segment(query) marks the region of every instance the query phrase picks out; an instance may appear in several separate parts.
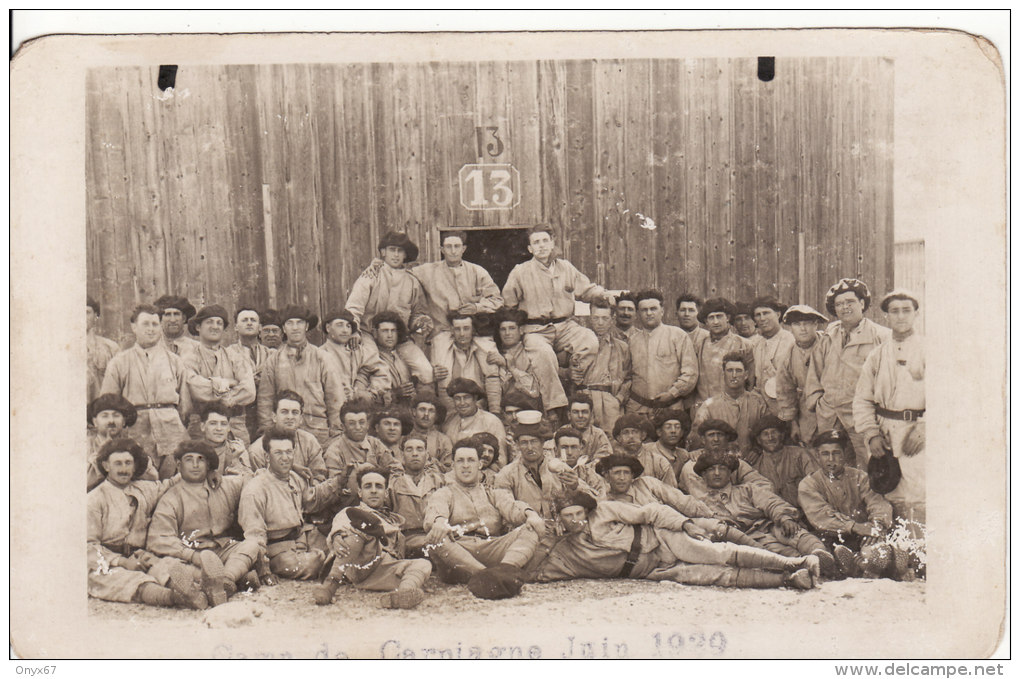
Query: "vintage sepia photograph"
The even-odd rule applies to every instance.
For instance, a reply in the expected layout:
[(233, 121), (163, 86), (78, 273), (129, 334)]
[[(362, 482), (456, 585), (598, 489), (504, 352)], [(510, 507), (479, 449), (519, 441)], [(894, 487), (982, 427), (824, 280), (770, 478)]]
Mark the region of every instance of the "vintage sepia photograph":
[[(961, 304), (1001, 309), (1005, 293), (1001, 62), (981, 39), (953, 32), (821, 31), (761, 32), (73, 37), (45, 39), (14, 62), (12, 89), (40, 102), (28, 75), (57, 63), (76, 79), (68, 132), (53, 144), (69, 153), (66, 238), (45, 268), (60, 310), (85, 308), (85, 325), (65, 332), (79, 347), (50, 367), (65, 384), (50, 422), (60, 433), (60, 544), (42, 545), (67, 572), (51, 611), (73, 611), (82, 628), (68, 637), (43, 634), (12, 594), (12, 645), (23, 657), (501, 659), (987, 657), (998, 644), (1005, 603), (1004, 319), (984, 319), (986, 335), (959, 337)], [(12, 418), (12, 579), (33, 586), (15, 517), (50, 503), (14, 484), (28, 471), (16, 456), (40, 432), (32, 406)], [(27, 216), (50, 210), (39, 158), (19, 167), (41, 197), (12, 210), (12, 260)], [(960, 187), (961, 165), (990, 149), (989, 163)], [(15, 371), (11, 389), (48, 399)], [(960, 287), (961, 275), (988, 292), (979, 303)], [(938, 63), (951, 95), (929, 71), (940, 53), (957, 71)], [(27, 334), (12, 337), (12, 361), (32, 344)], [(963, 211), (974, 221), (956, 233), (950, 217)], [(39, 312), (14, 303), (11, 320)], [(941, 626), (950, 614), (960, 623), (952, 636)], [(948, 141), (945, 130), (975, 131)]]

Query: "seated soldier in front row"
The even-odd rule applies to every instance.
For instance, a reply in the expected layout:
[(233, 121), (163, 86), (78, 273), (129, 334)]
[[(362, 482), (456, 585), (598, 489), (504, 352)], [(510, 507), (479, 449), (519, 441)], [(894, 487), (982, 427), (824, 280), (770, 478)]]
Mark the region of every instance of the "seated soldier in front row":
[[(818, 569), (817, 557), (812, 556), (793, 558), (781, 556), (758, 548), (709, 541), (695, 521), (668, 507), (654, 502), (643, 506), (611, 501), (596, 501), (587, 494), (575, 492), (558, 502), (558, 525), (564, 536), (544, 541), (528, 569), (529, 579), (538, 582), (583, 578), (629, 578), (679, 582), (683, 584), (759, 588), (792, 587), (809, 590), (814, 584), (812, 576)], [(544, 553), (551, 541), (553, 547)]]
[(357, 481), (361, 502), (355, 507), (348, 507), (337, 514), (333, 522), (328, 541), (335, 560), (323, 584), (316, 587), (313, 596), (317, 605), (330, 605), (341, 581), (345, 579), (359, 589), (386, 592), (380, 600), (380, 607), (406, 609), (415, 607), (425, 599), (422, 587), (431, 573), (432, 567), (427, 559), (404, 559), (405, 547), (401, 529), (403, 517), (385, 509), (389, 471), (381, 468), (369, 468), (358, 472)]
[(815, 435), (812, 444), (822, 468), (803, 479), (798, 487), (802, 509), (824, 543), (831, 547), (843, 573), (852, 577), (888, 577), (896, 579), (912, 579), (919, 574), (919, 564), (913, 556), (887, 542), (893, 511), (889, 502), (871, 489), (868, 474), (862, 470), (846, 466), (846, 455), (849, 438), (843, 430), (826, 430)]
[(193, 570), (178, 560), (170, 557), (158, 558), (144, 549), (151, 514), (159, 498), (178, 478), (161, 481), (140, 479), (150, 463), (150, 458), (133, 439), (123, 437), (110, 440), (99, 451), (94, 463), (104, 479), (87, 495), (87, 551), (89, 596), (110, 601), (143, 603), (147, 605), (204, 609), (208, 605), (205, 594), (196, 586)]
[(539, 514), (525, 503), (514, 499), (507, 490), (488, 488), (481, 484), (481, 447), (473, 440), (463, 439), (454, 444), (453, 482), (433, 492), (428, 502), (424, 524), (428, 530), (426, 547), (442, 580), (453, 583), (469, 582), (472, 577), (487, 568), (501, 565), (511, 571), (522, 569), (531, 558), (540, 538), (545, 532), (545, 522)]
[[(315, 436), (302, 428), (304, 401), (300, 394), (291, 390), (279, 390), (275, 396), (272, 415), (272, 426), (276, 429), (294, 433), (294, 452), (293, 469), (310, 481), (317, 482), (324, 481), (328, 475), (321, 445)], [(268, 462), (264, 440), (261, 436), (251, 444), (241, 462), (253, 473), (268, 466)]]
[(261, 547), (253, 540), (238, 541), (233, 533), (241, 491), (246, 476), (226, 476), (214, 481), (220, 460), (211, 446), (203, 441), (187, 440), (179, 444), (174, 454), (177, 461), (182, 481), (168, 490), (157, 503), (149, 529), (147, 549), (158, 555), (174, 557), (200, 567), (202, 574), (202, 588), (213, 607), (222, 604), (237, 591), (239, 582), (243, 580), (242, 587), (257, 586), (258, 578), (252, 570), (261, 554)]
[(366, 401), (347, 401), (340, 409), (342, 433), (331, 442), (323, 455), (329, 478), (337, 476), (341, 477), (349, 499), (353, 499), (357, 494), (357, 484), (356, 477), (359, 471), (373, 467), (382, 467), (394, 471), (399, 471), (401, 467), (400, 462), (378, 438), (369, 434), (374, 407)]
[[(122, 436), (125, 428), (133, 425), (137, 418), (137, 412), (134, 406), (120, 395), (114, 394), (102, 394), (89, 405), (88, 412), (89, 424), (93, 426), (88, 435), (89, 450), (87, 456), (87, 490), (90, 491), (103, 482), (106, 476), (97, 461), (98, 453), (106, 443)], [(155, 481), (160, 477), (150, 458), (148, 464), (140, 470), (136, 478)]]
[(733, 485), (730, 480), (738, 468), (738, 460), (733, 454), (718, 452), (705, 452), (695, 464), (694, 471), (704, 478), (708, 490), (694, 490), (693, 495), (710, 507), (714, 517), (732, 524), (765, 549), (788, 556), (813, 555), (818, 557), (824, 574), (829, 578), (838, 574), (835, 559), (816, 536), (806, 531), (797, 521), (798, 510), (773, 492), (751, 483)]
[[(241, 491), (238, 512), (238, 520), (246, 539), (256, 542), (264, 552), (272, 574), (289, 579), (308, 580), (317, 576), (325, 560), (326, 543), (322, 533), (305, 519), (305, 514), (317, 512), (337, 503), (341, 496), (342, 485), (339, 476), (317, 484), (312, 481), (307, 471), (303, 474), (294, 469), (295, 449), (295, 433), (271, 427), (262, 438), (268, 463), (266, 468), (258, 470)], [(262, 584), (276, 584), (274, 577), (267, 577), (268, 581)]]
[(444, 474), (429, 456), (424, 437), (419, 434), (411, 433), (403, 438), (401, 446), (401, 459), (404, 470), (404, 474), (391, 476), (389, 480), (389, 503), (395, 513), (403, 517), (402, 531), (405, 541), (405, 551), (407, 555), (416, 558), (422, 555), (422, 548), (426, 545), (423, 523), (427, 502), (432, 493), (446, 484)]

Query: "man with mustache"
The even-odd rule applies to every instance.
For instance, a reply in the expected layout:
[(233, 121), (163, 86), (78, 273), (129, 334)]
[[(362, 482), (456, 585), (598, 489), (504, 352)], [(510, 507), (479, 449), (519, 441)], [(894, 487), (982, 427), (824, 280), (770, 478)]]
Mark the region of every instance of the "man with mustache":
[(165, 295), (154, 301), (154, 306), (158, 308), (162, 327), (162, 335), (161, 340), (165, 347), (177, 355), (181, 355), (185, 349), (193, 348), (197, 341), (185, 334), (185, 329), (189, 320), (195, 315), (196, 309), (185, 297), (174, 295)]
[[(99, 465), (97, 459), (98, 454), (105, 444), (114, 439), (121, 437), (126, 427), (130, 427), (136, 422), (137, 414), (133, 405), (117, 394), (104, 394), (91, 402), (88, 411), (89, 422), (92, 428), (88, 436), (87, 473), (87, 490), (90, 491), (101, 483), (107, 476)], [(158, 480), (158, 473), (150, 457), (137, 473), (137, 478), (144, 480)]]

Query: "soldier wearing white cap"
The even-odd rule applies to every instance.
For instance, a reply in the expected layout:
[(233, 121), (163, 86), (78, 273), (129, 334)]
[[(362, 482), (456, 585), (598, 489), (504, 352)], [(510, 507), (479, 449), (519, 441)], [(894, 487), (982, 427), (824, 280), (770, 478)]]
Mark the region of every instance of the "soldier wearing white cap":
[(817, 430), (817, 420), (815, 412), (816, 398), (809, 400), (806, 388), (807, 377), (815, 357), (821, 335), (819, 324), (827, 324), (829, 319), (808, 305), (795, 305), (788, 308), (782, 317), (783, 324), (788, 325), (794, 338), (794, 344), (790, 346), (784, 356), (779, 357), (779, 368), (776, 373), (775, 388), (779, 418), (790, 423), (790, 438), (796, 441), (810, 442)]
[(880, 457), (891, 454), (898, 459), (902, 477), (896, 488), (884, 496), (892, 503), (896, 515), (923, 523), (925, 515), (925, 477), (924, 432), (925, 394), (924, 386), (925, 366), (923, 339), (914, 332), (914, 325), (919, 304), (915, 295), (903, 290), (894, 290), (882, 299), (880, 307), (888, 316), (892, 330), (892, 339), (872, 351), (864, 362), (853, 400), (854, 425), (867, 442), (870, 455)]
[(862, 434), (855, 428), (852, 407), (855, 389), (862, 365), (870, 352), (891, 337), (891, 330), (862, 316), (871, 303), (871, 296), (867, 286), (861, 280), (844, 278), (830, 288), (826, 295), (826, 310), (839, 319), (827, 328), (820, 341), (815, 360), (808, 376), (807, 385), (808, 400), (816, 400), (817, 427), (819, 431), (830, 430), (838, 425), (846, 430), (853, 445), (856, 459), (847, 462), (862, 469), (869, 457), (867, 444)]

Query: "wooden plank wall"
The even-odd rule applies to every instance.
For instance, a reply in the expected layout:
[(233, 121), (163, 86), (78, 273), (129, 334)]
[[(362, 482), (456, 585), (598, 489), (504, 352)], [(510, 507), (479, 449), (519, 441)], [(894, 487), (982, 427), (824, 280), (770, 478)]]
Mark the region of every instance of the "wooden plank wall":
[[(599, 283), (614, 288), (660, 286), (670, 299), (684, 289), (742, 299), (769, 293), (822, 308), (823, 291), (840, 276), (860, 276), (880, 295), (893, 281), (893, 63), (881, 58), (777, 59), (774, 81), (758, 81), (756, 59), (710, 59), (179, 67), (172, 97), (157, 90), (157, 68), (93, 69), (87, 86), (87, 247), (89, 292), (103, 303), (102, 330), (123, 339), (130, 307), (170, 291), (186, 295), (195, 303), (302, 303), (323, 311), (342, 305), (352, 283), (371, 257), (382, 231), (404, 229), (421, 246), (423, 260), (438, 258), (438, 227), (552, 224), (564, 254)], [(521, 172), (520, 203), (507, 211), (469, 211), (460, 204), (456, 174), (464, 163), (509, 162)], [(477, 154), (475, 127), (496, 127), (506, 149), (497, 159)], [(264, 211), (271, 217), (276, 290), (268, 288)], [(803, 263), (797, 254), (800, 233), (806, 246)], [(805, 300), (796, 299), (803, 268)]]

